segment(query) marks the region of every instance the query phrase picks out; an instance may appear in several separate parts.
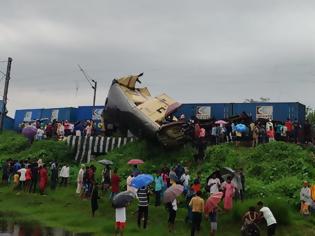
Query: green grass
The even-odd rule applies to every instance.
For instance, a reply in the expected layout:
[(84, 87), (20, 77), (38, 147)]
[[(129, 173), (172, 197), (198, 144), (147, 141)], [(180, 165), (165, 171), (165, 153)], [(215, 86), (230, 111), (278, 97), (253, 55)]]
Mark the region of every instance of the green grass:
[[(0, 201), (2, 213), (7, 213), (6, 220), (10, 219), (18, 222), (21, 221), (37, 222), (45, 226), (61, 228), (75, 232), (88, 232), (97, 235), (113, 235), (114, 231), (114, 211), (108, 199), (107, 195), (102, 197), (99, 203), (100, 208), (94, 219), (90, 214), (90, 202), (87, 200), (80, 200), (74, 192), (76, 187), (72, 186), (67, 188), (59, 188), (54, 192), (49, 191), (47, 196), (41, 196), (37, 194), (20, 193), (12, 192), (10, 188), (6, 187), (1, 187)], [(149, 222), (147, 230), (138, 230), (136, 223), (136, 215), (132, 213), (136, 212), (136, 202), (127, 209), (127, 222), (126, 235), (134, 236), (149, 235), (153, 236), (166, 235), (189, 235), (190, 228), (184, 222), (186, 212), (184, 208), (180, 208), (176, 220), (176, 233), (172, 234), (168, 233), (167, 228), (167, 213), (163, 206), (159, 207), (150, 206), (149, 211)], [(314, 226), (315, 220), (313, 216), (306, 220), (297, 214), (290, 211), (289, 212), (293, 219), (290, 225), (280, 225), (278, 235), (295, 236), (310, 236), (315, 234)], [(239, 210), (244, 207), (253, 203), (250, 201), (235, 207), (235, 211), (228, 214), (219, 214), (219, 230), (218, 235), (230, 236), (239, 235), (239, 231), (241, 223), (239, 218), (235, 219), (235, 215), (239, 214)], [(201, 235), (207, 235), (209, 228), (209, 223), (203, 220)], [(261, 229), (265, 230), (264, 224)]]

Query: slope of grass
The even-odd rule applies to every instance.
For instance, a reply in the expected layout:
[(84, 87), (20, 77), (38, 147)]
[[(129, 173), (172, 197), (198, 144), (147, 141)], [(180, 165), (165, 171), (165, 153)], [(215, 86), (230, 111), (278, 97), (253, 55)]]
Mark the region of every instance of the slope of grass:
[(53, 160), (57, 160), (61, 162), (71, 162), (73, 158), (73, 154), (69, 147), (67, 146), (65, 142), (57, 142), (53, 140), (47, 140), (37, 141), (30, 145), (27, 139), (23, 135), (12, 132), (5, 132), (0, 135), (0, 162), (5, 160), (9, 158), (16, 159), (20, 160), (29, 158), (33, 159), (37, 159), (41, 158), (47, 163)]

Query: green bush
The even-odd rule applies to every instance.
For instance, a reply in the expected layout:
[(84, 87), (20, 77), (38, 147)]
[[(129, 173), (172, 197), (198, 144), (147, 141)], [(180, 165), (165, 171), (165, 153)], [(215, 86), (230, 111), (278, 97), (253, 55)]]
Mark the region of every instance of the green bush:
[(1, 155), (8, 154), (14, 154), (16, 153), (24, 150), (30, 146), (28, 141), (24, 136), (11, 132), (7, 131), (0, 134), (0, 153)]
[(42, 158), (44, 163), (45, 162), (47, 163), (51, 161), (56, 160), (59, 162), (65, 162), (69, 163), (74, 161), (72, 152), (65, 142), (56, 141), (50, 140), (44, 140), (40, 141), (34, 142), (30, 148), (24, 151), (17, 154), (16, 157), (18, 159), (27, 159), (25, 158), (37, 159)]

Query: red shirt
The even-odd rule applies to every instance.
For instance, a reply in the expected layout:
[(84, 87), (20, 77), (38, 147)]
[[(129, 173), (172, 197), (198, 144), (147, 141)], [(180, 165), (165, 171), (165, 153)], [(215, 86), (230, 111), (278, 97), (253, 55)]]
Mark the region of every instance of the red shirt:
[(31, 170), (28, 168), (27, 167), (25, 175), (26, 181), (31, 180), (32, 179), (31, 174)]
[(199, 183), (197, 184), (193, 184), (191, 188), (193, 189), (196, 194), (198, 192), (201, 191), (201, 184)]
[(114, 174), (111, 176), (111, 184), (112, 192), (114, 193), (118, 193), (119, 191), (119, 189), (120, 177)]
[(274, 130), (272, 129), (267, 131), (267, 136), (270, 138), (274, 138), (275, 134), (274, 135)]
[(286, 121), (285, 124), (286, 128), (287, 126), (287, 131), (290, 132), (292, 131), (292, 122), (290, 121)]

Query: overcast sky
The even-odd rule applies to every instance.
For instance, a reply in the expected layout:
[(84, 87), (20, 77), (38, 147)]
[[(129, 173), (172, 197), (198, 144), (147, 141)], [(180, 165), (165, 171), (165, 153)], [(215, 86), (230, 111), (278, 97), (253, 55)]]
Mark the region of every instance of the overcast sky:
[[(14, 114), (15, 109), (27, 108), (75, 106), (92, 104), (93, 91), (77, 67), (79, 63), (90, 76), (99, 82), (97, 104), (103, 104), (112, 79), (120, 76), (144, 72), (143, 85), (148, 86), (154, 96), (164, 92), (181, 102), (241, 102), (247, 98), (269, 97), (273, 101), (297, 101), (315, 107), (315, 1), (238, 0), (202, 1), (167, 0), (99, 1), (74, 0), (34, 1), (10, 1), (1, 1), (0, 14), (0, 61), (5, 60), (9, 56), (13, 58), (8, 107), (10, 114)], [(4, 72), (7, 64), (0, 62), (0, 69)], [(0, 82), (1, 98), (4, 84), (3, 78)]]

